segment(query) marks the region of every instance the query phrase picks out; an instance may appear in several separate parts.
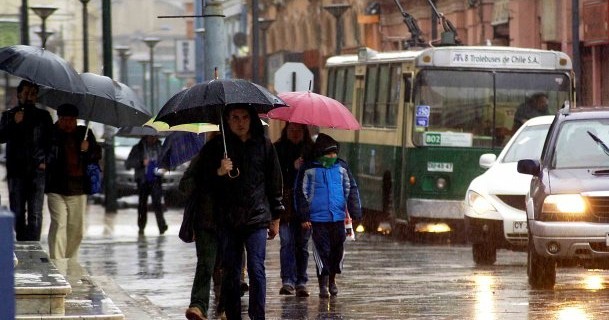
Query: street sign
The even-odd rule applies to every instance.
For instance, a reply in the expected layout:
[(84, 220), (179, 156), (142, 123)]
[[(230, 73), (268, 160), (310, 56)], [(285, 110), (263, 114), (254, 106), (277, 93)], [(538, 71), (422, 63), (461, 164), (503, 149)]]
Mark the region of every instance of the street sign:
[(283, 92), (302, 91), (307, 91), (313, 88), (313, 74), (303, 63), (287, 62), (282, 65), (274, 74), (274, 85), (275, 91), (279, 93)]

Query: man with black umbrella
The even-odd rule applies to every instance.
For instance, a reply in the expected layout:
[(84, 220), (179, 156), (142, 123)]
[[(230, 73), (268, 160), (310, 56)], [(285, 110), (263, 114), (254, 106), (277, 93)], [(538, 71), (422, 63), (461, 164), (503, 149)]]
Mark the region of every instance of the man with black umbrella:
[(16, 241), (40, 241), (42, 222), (42, 211), (44, 196), (46, 159), (50, 149), (50, 137), (53, 124), (52, 119), (48, 111), (35, 107), (38, 91), (38, 86), (30, 82), (22, 80), (17, 89), (18, 105), (2, 113), (0, 120), (0, 143), (6, 143), (6, 162), (10, 209), (15, 215)]
[[(284, 209), (282, 202), (282, 177), (280, 165), (273, 144), (265, 137), (262, 125), (255, 111), (243, 104), (224, 108), (223, 120), (228, 127), (223, 138), (220, 134), (209, 141), (201, 150), (198, 165), (201, 173), (196, 178), (198, 184), (206, 186), (204, 192), (210, 192), (214, 201), (213, 211), (217, 213), (221, 239), (224, 243), (223, 262), (222, 298), (224, 305), (227, 319), (241, 319), (241, 283), (240, 279), (244, 248), (247, 256), (247, 267), (250, 285), (248, 314), (251, 319), (265, 319), (266, 278), (264, 262), (266, 254), (266, 239), (272, 239), (278, 234), (279, 224), (279, 215)], [(198, 315), (190, 312), (186, 315), (191, 319), (204, 319), (202, 313)], [(224, 150), (224, 138), (226, 145), (227, 155)]]

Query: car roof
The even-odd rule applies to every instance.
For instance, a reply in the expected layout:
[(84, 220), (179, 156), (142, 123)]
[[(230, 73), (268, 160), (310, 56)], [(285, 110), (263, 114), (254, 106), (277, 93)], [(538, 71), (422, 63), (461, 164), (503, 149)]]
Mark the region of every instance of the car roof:
[(547, 124), (551, 124), (555, 117), (554, 115), (549, 115), (545, 116), (541, 116), (532, 118), (525, 122), (524, 126), (540, 125)]
[(609, 118), (609, 106), (583, 106), (581, 107), (572, 108), (568, 109), (564, 109), (560, 111), (562, 115), (570, 119), (584, 119), (605, 118)]

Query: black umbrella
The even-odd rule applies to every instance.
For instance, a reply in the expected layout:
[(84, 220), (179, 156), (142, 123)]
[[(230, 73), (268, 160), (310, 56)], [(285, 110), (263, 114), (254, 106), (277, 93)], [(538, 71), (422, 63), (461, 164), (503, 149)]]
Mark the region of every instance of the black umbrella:
[(161, 109), (155, 119), (155, 121), (165, 122), (170, 126), (188, 123), (206, 123), (221, 124), (221, 115), (225, 107), (236, 105), (246, 105), (252, 107), (258, 113), (266, 113), (274, 108), (288, 106), (285, 102), (278, 97), (272, 94), (265, 88), (249, 81), (240, 79), (218, 79), (195, 85), (179, 92), (169, 99)]
[[(225, 107), (240, 105), (252, 108), (259, 114), (263, 114), (275, 108), (288, 106), (284, 101), (261, 86), (243, 79), (215, 79), (207, 82), (195, 85), (179, 92), (169, 99), (161, 109), (155, 118), (155, 121), (163, 122), (170, 126), (174, 126), (189, 123), (211, 123), (220, 125), (220, 129), (224, 134), (224, 127), (222, 116)], [(225, 157), (227, 157), (226, 141), (224, 139), (224, 147)]]
[(0, 48), (0, 69), (36, 84), (69, 93), (84, 94), (86, 91), (86, 87), (82, 80), (72, 66), (62, 58), (43, 48), (23, 45), (16, 45)]
[(74, 104), (79, 110), (79, 118), (86, 120), (93, 121), (117, 127), (132, 126), (141, 126), (152, 117), (135, 92), (129, 87), (108, 77), (99, 75), (92, 73), (83, 73), (80, 76), (86, 87), (86, 93), (77, 95), (71, 94), (67, 94), (63, 91), (49, 88), (41, 88), (39, 95), (39, 102), (50, 107), (55, 108), (62, 104), (67, 103)]
[(121, 127), (116, 133), (117, 136), (132, 137), (155, 136), (168, 136), (171, 132), (160, 132), (153, 128), (148, 126), (127, 126), (125, 127)]

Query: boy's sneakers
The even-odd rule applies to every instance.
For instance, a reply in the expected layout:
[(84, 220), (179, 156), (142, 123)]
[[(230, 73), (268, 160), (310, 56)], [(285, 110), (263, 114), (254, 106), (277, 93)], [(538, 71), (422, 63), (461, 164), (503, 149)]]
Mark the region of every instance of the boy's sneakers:
[(309, 293), (305, 285), (297, 285), (296, 288), (296, 296), (299, 297), (309, 297), (310, 294)]
[(294, 295), (294, 288), (293, 286), (288, 284), (284, 284), (281, 288), (279, 292), (279, 294), (284, 295)]

